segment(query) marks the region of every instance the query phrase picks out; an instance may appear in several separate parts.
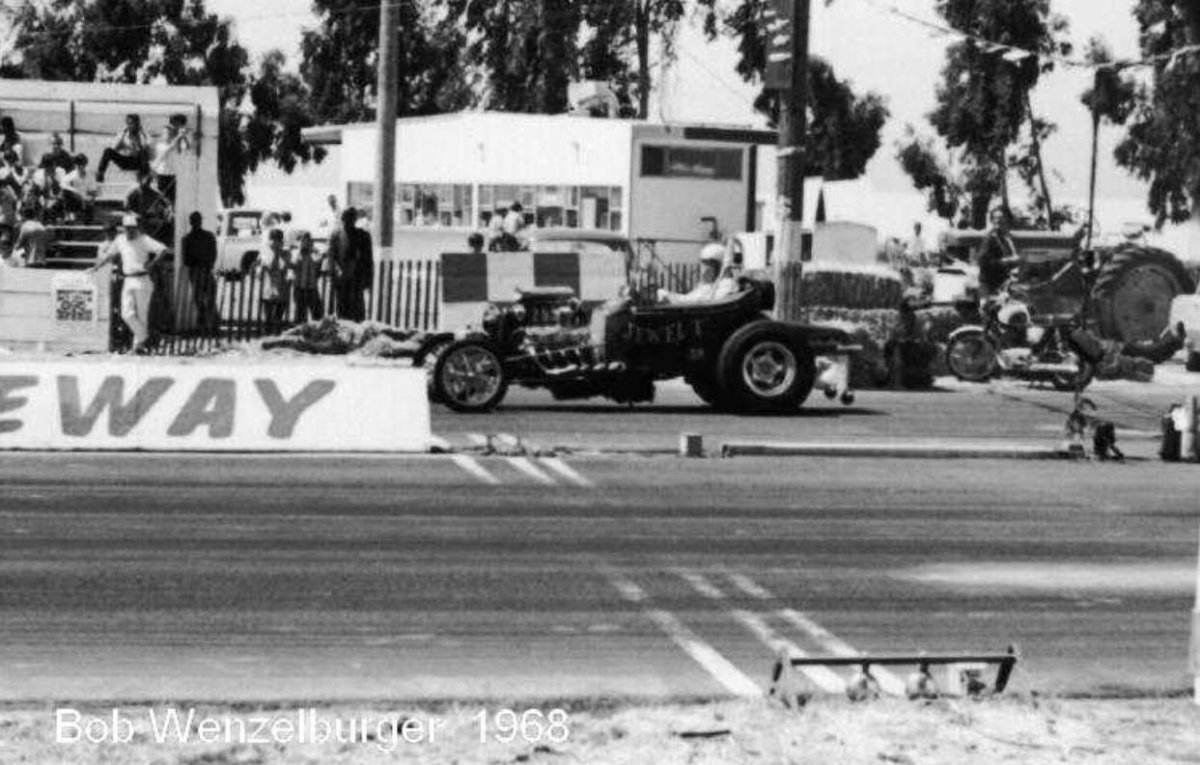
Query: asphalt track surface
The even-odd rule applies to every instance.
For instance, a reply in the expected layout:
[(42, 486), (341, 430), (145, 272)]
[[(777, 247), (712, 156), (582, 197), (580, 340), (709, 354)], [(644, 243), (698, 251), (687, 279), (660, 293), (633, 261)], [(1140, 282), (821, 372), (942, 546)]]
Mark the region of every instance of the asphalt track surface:
[[(1003, 385), (997, 389), (930, 393), (864, 393), (855, 409), (822, 408), (789, 418), (740, 418), (708, 414), (678, 389), (657, 406), (627, 410), (603, 404), (556, 405), (540, 394), (518, 393), (506, 409), (484, 418), (435, 412), (435, 431), (453, 445), (475, 447), (492, 432), (571, 447), (559, 457), (468, 454), (418, 457), (7, 454), (0, 463), (0, 699), (256, 700), (631, 696), (670, 697), (760, 693), (780, 646), (811, 653), (1021, 649), (1015, 686), (1049, 692), (1106, 693), (1179, 691), (1189, 687), (1187, 653), (1200, 517), (1200, 486), (1195, 467), (1136, 460), (1124, 465), (1064, 462), (789, 459), (681, 459), (627, 451), (674, 448), (681, 430), (721, 438), (860, 438), (939, 437), (1055, 439), (1065, 397)], [(1092, 391), (1105, 413), (1134, 434), (1156, 427), (1157, 414), (1180, 391), (1116, 386)], [(836, 692), (839, 678), (817, 673), (813, 684)], [(1150, 454), (1151, 441), (1132, 439), (1128, 451)]]

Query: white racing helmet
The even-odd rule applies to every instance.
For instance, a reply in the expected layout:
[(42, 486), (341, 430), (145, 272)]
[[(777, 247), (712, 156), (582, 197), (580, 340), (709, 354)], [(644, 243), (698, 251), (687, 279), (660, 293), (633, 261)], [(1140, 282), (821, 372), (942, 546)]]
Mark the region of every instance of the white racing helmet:
[(721, 244), (714, 242), (704, 246), (700, 252), (699, 259), (700, 263), (710, 262), (723, 263), (726, 253), (726, 248)]

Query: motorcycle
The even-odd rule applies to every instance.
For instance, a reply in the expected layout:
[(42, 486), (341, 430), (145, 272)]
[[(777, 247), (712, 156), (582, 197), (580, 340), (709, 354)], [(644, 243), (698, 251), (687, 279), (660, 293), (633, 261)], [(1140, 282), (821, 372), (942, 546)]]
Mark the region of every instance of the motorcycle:
[(951, 334), (946, 351), (947, 366), (958, 379), (968, 382), (985, 382), (1000, 374), (1026, 381), (1048, 383), (1061, 391), (1082, 391), (1091, 381), (1095, 372), (1095, 354), (1089, 343), (1084, 313), (1088, 282), (1084, 264), (1074, 258), (1048, 279), (1029, 284), (1013, 280), (1006, 293), (982, 306), (982, 324), (963, 326)]

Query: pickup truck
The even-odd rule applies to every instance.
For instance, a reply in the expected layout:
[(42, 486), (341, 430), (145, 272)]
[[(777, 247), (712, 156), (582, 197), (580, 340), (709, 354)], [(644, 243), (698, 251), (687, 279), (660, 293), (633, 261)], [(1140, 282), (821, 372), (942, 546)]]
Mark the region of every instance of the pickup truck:
[(219, 216), (219, 225), (217, 234), (218, 254), (215, 270), (219, 273), (228, 274), (241, 274), (247, 272), (255, 263), (263, 243), (263, 231), (261, 222), (265, 212), (261, 210), (245, 209), (223, 210)]

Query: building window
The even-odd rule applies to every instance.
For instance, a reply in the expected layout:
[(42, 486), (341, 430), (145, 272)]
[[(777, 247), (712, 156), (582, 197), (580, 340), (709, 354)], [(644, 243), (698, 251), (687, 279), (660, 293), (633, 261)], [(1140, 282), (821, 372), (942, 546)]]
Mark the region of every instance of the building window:
[(346, 197), (346, 206), (355, 208), (361, 218), (371, 219), (374, 210), (373, 189), (373, 184), (369, 182), (349, 182)]
[(400, 226), (428, 226), (470, 228), (473, 222), (473, 203), (472, 186), (464, 184), (402, 183), (396, 185), (396, 220)]
[(679, 146), (665, 146), (643, 145), (641, 153), (641, 176), (646, 177), (687, 178), (702, 178), (716, 180), (742, 180), (743, 149), (696, 148)]
[(507, 185), (479, 186), (480, 214), (480, 225), (486, 228), (495, 215), (510, 208), (515, 201), (521, 203), (526, 224), (543, 228), (571, 228), (620, 230), (623, 218), (623, 190), (619, 187), (581, 187), (565, 185), (523, 186)]

